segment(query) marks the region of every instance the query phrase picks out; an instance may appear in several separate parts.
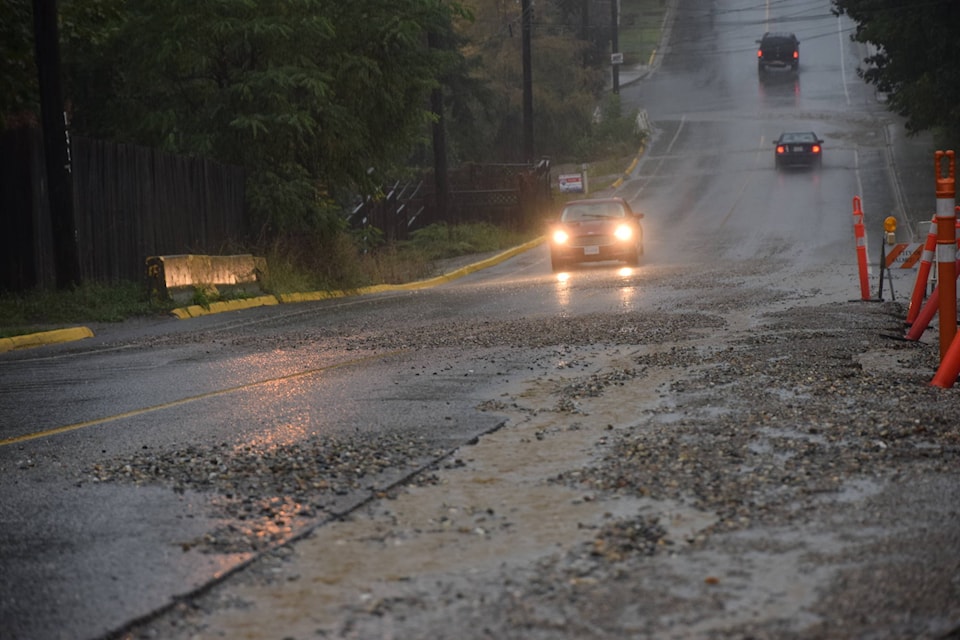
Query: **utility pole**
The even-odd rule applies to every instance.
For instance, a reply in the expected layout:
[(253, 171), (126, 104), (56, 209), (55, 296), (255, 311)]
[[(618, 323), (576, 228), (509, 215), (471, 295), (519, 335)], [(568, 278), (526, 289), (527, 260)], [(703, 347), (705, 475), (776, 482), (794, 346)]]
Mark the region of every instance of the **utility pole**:
[(585, 41), (589, 41), (589, 30), (590, 26), (589, 11), (590, 0), (581, 0), (581, 40)]
[(446, 152), (446, 145), (445, 124), (442, 89), (436, 88), (431, 91), (431, 106), (436, 118), (432, 126), (433, 138), (434, 173), (434, 183), (436, 207), (436, 215), (439, 221), (447, 221), (449, 212), (449, 190), (448, 167)]
[[(449, 185), (443, 98), (443, 91), (440, 86), (432, 90), (430, 99), (432, 111), (436, 118), (432, 125), (434, 168), (434, 182), (436, 213), (436, 219), (432, 222), (443, 221), (448, 221), (449, 197)], [(430, 30), (427, 36), (429, 48), (438, 49), (443, 48), (436, 33)]]
[[(581, 33), (580, 38), (585, 43), (590, 43), (590, 19), (589, 10), (590, 0), (581, 0)], [(586, 68), (588, 65), (588, 59), (590, 55), (590, 47), (585, 45), (582, 64)]]
[(619, 21), (619, 0), (610, 0), (611, 8), (611, 56), (612, 78), (612, 91), (615, 95), (619, 93), (619, 60), (620, 56), (618, 39)]
[(81, 276), (76, 226), (74, 214), (70, 153), (67, 137), (64, 108), (61, 91), (59, 43), (56, 0), (33, 0), (35, 43), (35, 56), (38, 74), (41, 108), (41, 117), (54, 253), (54, 262), (57, 288), (66, 289), (80, 284)]
[(521, 18), (522, 46), (523, 88), (523, 152), (525, 162), (532, 163), (534, 156), (533, 122), (532, 83), (531, 54), (532, 20), (531, 0), (521, 0), (522, 14)]

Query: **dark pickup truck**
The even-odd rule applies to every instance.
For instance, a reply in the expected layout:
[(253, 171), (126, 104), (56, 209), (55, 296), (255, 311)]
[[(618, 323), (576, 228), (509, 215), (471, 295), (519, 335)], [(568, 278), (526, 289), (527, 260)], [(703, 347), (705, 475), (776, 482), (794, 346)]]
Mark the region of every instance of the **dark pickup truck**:
[(766, 32), (762, 39), (758, 40), (759, 48), (757, 53), (758, 61), (758, 72), (762, 74), (766, 71), (772, 69), (797, 71), (799, 64), (799, 42), (795, 34), (783, 32)]

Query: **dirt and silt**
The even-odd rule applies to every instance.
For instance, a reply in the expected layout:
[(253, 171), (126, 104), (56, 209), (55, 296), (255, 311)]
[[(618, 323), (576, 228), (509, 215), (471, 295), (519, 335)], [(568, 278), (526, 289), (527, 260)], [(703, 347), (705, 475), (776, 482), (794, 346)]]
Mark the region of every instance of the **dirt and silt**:
[[(337, 520), (328, 522), (289, 544), (268, 549), (242, 571), (125, 633), (130, 638), (945, 638), (960, 635), (960, 395), (928, 384), (938, 364), (938, 351), (928, 337), (918, 345), (893, 338), (903, 332), (901, 303), (850, 301), (853, 280), (834, 269), (814, 269), (786, 280), (768, 263), (762, 268), (743, 263), (723, 266), (723, 273), (663, 273), (660, 306), (607, 321), (600, 317), (574, 317), (535, 338), (540, 367), (477, 409), (503, 416), (503, 425)], [(515, 351), (522, 329), (516, 322), (486, 325), (483, 349)], [(463, 326), (420, 327), (417, 342), (442, 348)], [(300, 467), (296, 481), (322, 487), (345, 475)], [(370, 347), (412, 337), (367, 335)]]

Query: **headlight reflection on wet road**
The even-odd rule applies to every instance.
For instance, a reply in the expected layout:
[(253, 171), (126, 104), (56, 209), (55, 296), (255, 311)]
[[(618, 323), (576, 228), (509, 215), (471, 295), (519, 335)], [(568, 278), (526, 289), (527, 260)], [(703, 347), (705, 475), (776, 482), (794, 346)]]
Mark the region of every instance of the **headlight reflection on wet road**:
[(556, 283), (555, 287), (557, 295), (557, 302), (562, 312), (566, 312), (568, 310), (570, 299), (570, 288), (569, 284), (570, 276), (569, 272), (561, 272), (556, 274)]
[(638, 287), (631, 277), (635, 274), (635, 269), (631, 267), (623, 267), (618, 270), (618, 275), (625, 280), (624, 286), (620, 287), (620, 293), (619, 302), (621, 310), (632, 310), (636, 298), (638, 294)]
[(255, 387), (274, 384), (322, 374), (331, 370), (361, 363), (369, 360), (397, 354), (404, 350), (398, 350), (384, 354), (374, 354), (303, 371), (264, 380), (259, 380), (194, 395), (156, 405), (144, 407), (109, 416), (62, 426), (0, 440), (0, 447), (16, 444), (39, 438), (43, 438), (106, 423), (181, 406), (211, 398), (248, 390)]

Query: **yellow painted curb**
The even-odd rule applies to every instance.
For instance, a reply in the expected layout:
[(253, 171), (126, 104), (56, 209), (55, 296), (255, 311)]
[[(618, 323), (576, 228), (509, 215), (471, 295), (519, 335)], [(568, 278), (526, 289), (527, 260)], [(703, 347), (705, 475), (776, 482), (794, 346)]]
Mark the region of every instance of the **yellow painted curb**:
[[(377, 285), (361, 288), (354, 291), (323, 291), (262, 296), (254, 298), (211, 303), (208, 307), (193, 305), (172, 310), (170, 314), (179, 319), (185, 319), (223, 312), (263, 306), (310, 301), (315, 301), (357, 295), (394, 291), (416, 290), (444, 284), (479, 270), (490, 267), (537, 246), (544, 241), (546, 237), (540, 237), (536, 239), (488, 258), (436, 277), (416, 282), (394, 285)], [(76, 327), (3, 338), (0, 338), (0, 353), (19, 349), (78, 340), (93, 337), (95, 333), (87, 327)]]
[(544, 241), (546, 237), (540, 237), (531, 241), (500, 253), (489, 258), (465, 266), (446, 274), (425, 280), (397, 285), (392, 285), (392, 290), (413, 290), (426, 288), (449, 282), (483, 269), (493, 266), (539, 245)]
[(611, 186), (615, 189), (620, 188), (636, 167), (638, 165), (639, 159), (643, 154), (645, 150), (645, 146), (641, 145), (637, 154), (622, 175), (613, 182)]
[(315, 301), (343, 297), (349, 294), (342, 291), (318, 291), (314, 292), (280, 294), (278, 298), (282, 304), (310, 301)]
[(449, 282), (479, 270), (493, 266), (523, 252), (535, 247), (544, 241), (546, 237), (540, 237), (533, 240), (490, 257), (443, 275), (419, 281), (400, 284), (383, 284), (364, 287), (351, 291), (324, 291), (304, 293), (282, 294), (278, 297), (282, 303), (320, 300), (350, 296), (396, 291), (403, 291), (423, 289)]
[(54, 330), (4, 338), (0, 338), (0, 352), (4, 352), (18, 349), (72, 341), (93, 337), (94, 333), (87, 326)]
[(175, 309), (170, 313), (180, 319), (184, 319), (228, 311), (232, 311), (262, 306), (276, 305), (280, 303), (275, 296), (261, 296), (254, 298), (224, 301), (211, 303), (209, 306), (195, 305)]
[(364, 287), (349, 291), (320, 291), (282, 294), (252, 299), (213, 303), (208, 308), (198, 305), (193, 305), (173, 310), (171, 314), (180, 319), (185, 319), (219, 312), (279, 303), (285, 304), (312, 301), (316, 301), (360, 295), (396, 291), (402, 291), (422, 289), (446, 283), (482, 269), (495, 265), (536, 246), (544, 241), (546, 237), (540, 237), (531, 241), (502, 252), (494, 256), (443, 275), (420, 281), (395, 285), (385, 284)]

